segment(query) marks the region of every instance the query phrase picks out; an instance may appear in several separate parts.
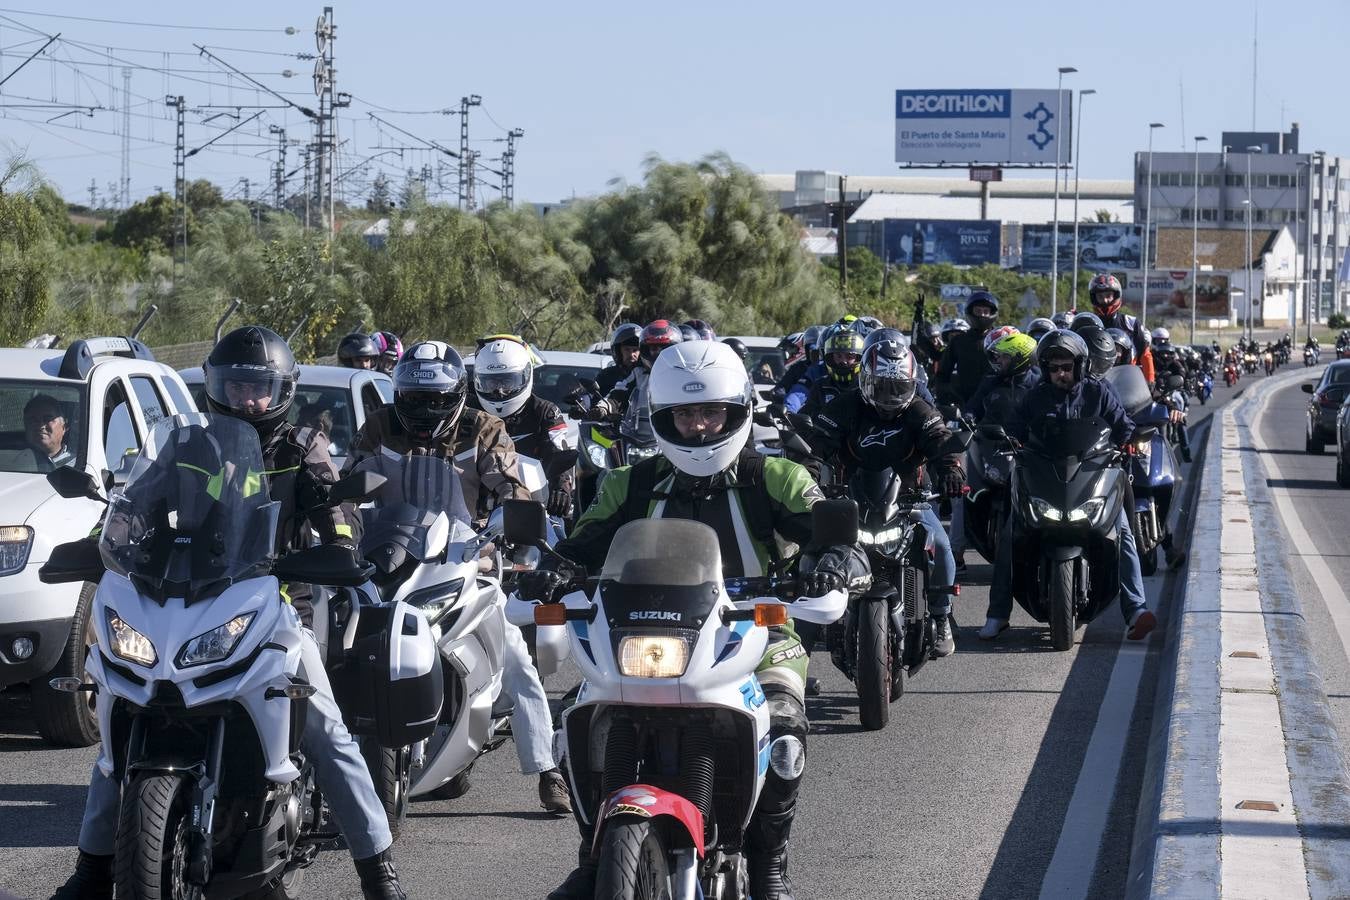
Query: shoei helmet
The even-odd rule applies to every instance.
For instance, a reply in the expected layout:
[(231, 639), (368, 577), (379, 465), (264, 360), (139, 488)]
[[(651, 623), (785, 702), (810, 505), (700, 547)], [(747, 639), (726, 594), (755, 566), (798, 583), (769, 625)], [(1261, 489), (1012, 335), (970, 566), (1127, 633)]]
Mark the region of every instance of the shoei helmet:
[(861, 397), (884, 418), (893, 418), (903, 411), (914, 399), (918, 380), (916, 361), (900, 331), (883, 327), (872, 332), (865, 341), (860, 365), (859, 384)]
[(442, 341), (425, 341), (410, 347), (393, 373), (395, 412), (404, 428), (419, 442), (431, 442), (447, 437), (456, 424), (465, 404), (468, 386), (466, 371), (458, 352)]
[(681, 327), (688, 327), (693, 329), (696, 335), (693, 339), (709, 341), (716, 341), (717, 337), (714, 330), (709, 323), (701, 319), (691, 319), (683, 323)]
[(1078, 335), (1066, 329), (1058, 329), (1043, 337), (1038, 344), (1036, 355), (1037, 365), (1041, 370), (1043, 379), (1048, 380), (1049, 376), (1047, 364), (1054, 357), (1067, 357), (1073, 360), (1075, 381), (1081, 381), (1087, 369), (1088, 351), (1086, 344)]
[(650, 370), (654, 362), (663, 350), (672, 345), (677, 344), (684, 340), (681, 329), (664, 319), (659, 319), (650, 323), (644, 328), (640, 337), (640, 349), (639, 362)]
[(1047, 333), (1054, 330), (1057, 327), (1053, 321), (1048, 318), (1038, 317), (1031, 320), (1027, 325), (1024, 332), (1034, 339), (1038, 340)]
[(999, 307), (997, 297), (987, 290), (975, 290), (967, 300), (964, 307), (964, 314), (971, 327), (978, 331), (982, 331), (992, 326), (998, 315)]
[(499, 339), (489, 343), (478, 351), (474, 359), (473, 385), (482, 410), (499, 418), (506, 418), (518, 412), (529, 399), (532, 387), (533, 355), (523, 343), (507, 339)]
[(349, 334), (342, 338), (337, 349), (337, 356), (341, 365), (350, 368), (362, 368), (356, 361), (362, 359), (371, 360), (373, 368), (374, 362), (380, 355), (380, 351), (369, 335), (357, 332)]
[(247, 326), (228, 332), (212, 349), (203, 367), (207, 401), (210, 411), (246, 420), (265, 436), (284, 419), (293, 402), (298, 375), (298, 367), (291, 349), (280, 335), (262, 326)]
[(1151, 334), (1151, 343), (1154, 345), (1166, 344), (1170, 342), (1170, 334), (1169, 330), (1163, 327), (1158, 327), (1153, 330)]
[(864, 337), (850, 328), (837, 329), (826, 341), (824, 348), (824, 363), (831, 379), (838, 383), (851, 383), (858, 374), (861, 355), (864, 343)]
[[(659, 357), (652, 366), (648, 387), (652, 426), (661, 451), (679, 471), (697, 477), (707, 477), (732, 467), (745, 445), (752, 429), (753, 391), (745, 366), (732, 348), (724, 343), (705, 341), (682, 342)], [(715, 434), (707, 430), (685, 437), (678, 425), (688, 416), (704, 420), (723, 411), (725, 415), (724, 424)]]
[(1115, 342), (1106, 329), (1097, 326), (1087, 326), (1077, 332), (1088, 348), (1088, 371), (1090, 378), (1099, 379), (1116, 364), (1118, 349)]
[(617, 364), (622, 365), (619, 350), (625, 346), (638, 347), (643, 329), (635, 323), (624, 323), (616, 328), (611, 337), (610, 346), (610, 354)]
[(991, 346), (987, 353), (992, 370), (1001, 375), (1018, 375), (1024, 373), (1032, 366), (1037, 347), (1037, 341), (1028, 334), (1013, 331), (1003, 336)]
[(1068, 328), (1076, 333), (1080, 333), (1083, 328), (1090, 327), (1095, 327), (1099, 328), (1103, 327), (1102, 321), (1096, 314), (1084, 311), (1076, 313), (1073, 317)]
[(749, 358), (749, 349), (745, 343), (740, 339), (735, 337), (722, 338), (721, 342), (732, 348), (743, 362)]
[(1089, 285), (1089, 294), (1093, 307), (1102, 315), (1107, 316), (1114, 315), (1121, 307), (1122, 288), (1120, 282), (1114, 275), (1106, 274), (1100, 274), (1093, 277)]
[(392, 372), (394, 368), (402, 357), (404, 348), (398, 336), (388, 331), (381, 331), (370, 335), (380, 353), (380, 359), (377, 368), (387, 373)]
[(1108, 333), (1112, 338), (1116, 348), (1117, 356), (1115, 365), (1132, 364), (1134, 359), (1134, 346), (1132, 338), (1124, 330), (1117, 328), (1109, 328)]

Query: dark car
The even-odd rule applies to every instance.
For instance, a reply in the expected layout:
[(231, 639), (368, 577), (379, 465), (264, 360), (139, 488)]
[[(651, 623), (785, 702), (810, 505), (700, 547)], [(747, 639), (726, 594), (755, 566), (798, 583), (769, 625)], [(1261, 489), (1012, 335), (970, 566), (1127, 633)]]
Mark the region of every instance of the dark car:
[(1350, 403), (1343, 402), (1336, 415), (1336, 480), (1338, 485), (1343, 488), (1350, 488)]
[(1317, 383), (1305, 383), (1302, 387), (1304, 392), (1312, 395), (1308, 405), (1305, 438), (1305, 450), (1309, 453), (1322, 453), (1326, 443), (1336, 440), (1337, 430), (1337, 415), (1350, 388), (1350, 361), (1337, 361), (1328, 365)]

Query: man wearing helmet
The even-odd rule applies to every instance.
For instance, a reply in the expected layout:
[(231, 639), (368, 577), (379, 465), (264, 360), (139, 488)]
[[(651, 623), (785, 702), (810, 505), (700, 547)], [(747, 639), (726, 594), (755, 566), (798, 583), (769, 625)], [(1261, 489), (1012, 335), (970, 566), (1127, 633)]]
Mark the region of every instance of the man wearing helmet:
[(1147, 381), (1151, 383), (1155, 380), (1154, 362), (1150, 349), (1149, 336), (1138, 319), (1123, 312), (1122, 305), (1123, 291), (1119, 280), (1113, 275), (1104, 273), (1094, 276), (1089, 285), (1091, 304), (1101, 320), (1100, 324), (1107, 329), (1118, 328), (1130, 336), (1134, 344), (1135, 364), (1142, 369)]
[(596, 379), (601, 395), (606, 395), (631, 373), (638, 361), (639, 345), (642, 329), (637, 323), (624, 323), (616, 328), (611, 338), (610, 351), (615, 365), (602, 369)]
[(717, 337), (714, 330), (710, 324), (704, 320), (700, 319), (691, 319), (681, 324), (682, 328), (687, 327), (693, 330), (695, 336), (689, 339), (711, 341), (716, 341)]
[(681, 328), (664, 319), (657, 319), (643, 328), (639, 340), (638, 365), (592, 408), (590, 417), (596, 420), (622, 420), (624, 434), (644, 436), (650, 433), (646, 393), (648, 374), (656, 359), (664, 349), (685, 340)]
[(558, 406), (532, 393), (535, 355), (520, 337), (513, 336), (495, 336), (476, 353), (473, 377), (474, 390), (468, 401), (470, 407), (502, 420), (518, 454), (539, 460), (549, 481), (548, 512), (561, 517), (571, 516), (574, 489), (573, 474), (577, 453), (568, 434), (566, 423)]
[(379, 357), (374, 368), (387, 374), (391, 374), (403, 354), (403, 346), (398, 336), (392, 332), (386, 331), (381, 331), (370, 335), (379, 353)]
[[(592, 571), (600, 568), (616, 533), (624, 523), (643, 517), (686, 518), (707, 522), (719, 534), (725, 576), (761, 576), (779, 556), (779, 540), (808, 547), (811, 539), (811, 506), (823, 496), (805, 468), (784, 458), (761, 456), (749, 443), (754, 390), (738, 356), (724, 344), (696, 340), (667, 348), (651, 369), (650, 390), (653, 426), (662, 454), (610, 472), (594, 504), (580, 517), (572, 534), (556, 545), (557, 554)], [(787, 849), (802, 773), (771, 766), (743, 844), (750, 874), (750, 893), (758, 900), (791, 900), (791, 889), (787, 876)], [(803, 752), (807, 730), (804, 700), (806, 655), (791, 624), (772, 630), (769, 648), (757, 671), (770, 708), (770, 740), (790, 743)], [(866, 559), (852, 546), (812, 548), (815, 567), (803, 577), (807, 594), (822, 594), (868, 577)], [(577, 819), (582, 836), (578, 867), (549, 898), (593, 897), (596, 864), (591, 855), (591, 827)], [(550, 594), (561, 578), (544, 570), (522, 576), (521, 593), (540, 597)]]
[[(1037, 345), (1036, 358), (1043, 379), (1023, 400), (1015, 416), (1004, 428), (1015, 440), (1025, 441), (1031, 431), (1040, 427), (1043, 421), (1052, 420), (1100, 418), (1111, 427), (1113, 443), (1124, 444), (1133, 434), (1135, 426), (1115, 395), (1103, 382), (1089, 378), (1089, 350), (1082, 338), (1065, 328), (1044, 336)], [(1139, 557), (1123, 505), (1116, 524), (1120, 539), (1121, 572), (1120, 609), (1128, 626), (1127, 637), (1131, 640), (1143, 640), (1156, 625), (1156, 617), (1146, 606)], [(993, 640), (1007, 629), (1013, 601), (1012, 580), (1012, 526), (1010, 517), (1004, 523), (998, 546), (986, 622), (978, 636), (983, 640)]]
[(825, 326), (813, 325), (803, 331), (801, 339), (802, 353), (796, 360), (791, 361), (784, 373), (777, 381), (773, 392), (775, 399), (783, 400), (789, 391), (802, 379), (810, 368), (820, 361), (824, 334), (826, 330)]
[(965, 304), (964, 315), (970, 327), (968, 332), (951, 336), (938, 364), (934, 388), (938, 396), (946, 402), (955, 402), (962, 406), (966, 405), (987, 373), (988, 367), (983, 345), (985, 334), (993, 328), (998, 315), (998, 300), (991, 292), (983, 290), (975, 290)]
[(1024, 331), (1028, 335), (1037, 341), (1046, 334), (1058, 327), (1050, 318), (1038, 317), (1029, 321)]
[[(468, 512), (480, 525), (490, 508), (510, 499), (531, 499), (519, 473), (516, 450), (502, 419), (467, 407), (468, 377), (459, 354), (442, 341), (426, 341), (410, 346), (394, 372), (394, 404), (372, 412), (355, 438), (347, 464), (348, 470), (364, 459), (380, 454), (401, 456), (417, 453), (437, 456), (449, 461), (459, 476)], [(507, 623), (502, 687), (515, 701), (511, 728), (523, 774), (538, 774), (540, 803), (550, 812), (570, 812), (566, 788), (552, 757), (551, 720), (546, 696), (519, 629)]]
[[(825, 377), (818, 379), (806, 391), (806, 398), (796, 409), (804, 415), (814, 416), (831, 400), (841, 393), (855, 389), (864, 338), (854, 329), (841, 329), (835, 331), (825, 342), (823, 362)], [(787, 407), (792, 410), (793, 393), (790, 393)], [(794, 386), (794, 392), (800, 390), (799, 386)]]
[[(861, 357), (858, 391), (841, 394), (830, 402), (816, 418), (816, 428), (809, 440), (818, 459), (839, 461), (845, 468), (875, 471), (891, 468), (912, 487), (918, 486), (925, 463), (933, 469), (933, 480), (948, 497), (960, 497), (965, 483), (961, 451), (949, 448), (951, 434), (937, 409), (918, 395), (920, 370), (901, 332), (885, 327), (872, 332), (865, 341)], [(949, 619), (955, 580), (955, 564), (948, 537), (931, 505), (922, 510), (922, 523), (935, 544), (928, 603), (936, 634), (938, 656), (947, 656), (955, 650)]]
[(341, 366), (356, 369), (375, 369), (380, 356), (380, 351), (370, 336), (363, 333), (357, 332), (344, 336), (338, 345), (337, 356)]
[(946, 345), (946, 339), (938, 323), (921, 323), (915, 322), (912, 348), (915, 353), (918, 364), (926, 370), (931, 378), (938, 361), (941, 357)]
[[(350, 504), (328, 505), (327, 486), (338, 480), (325, 437), (313, 429), (292, 427), (286, 418), (294, 398), (299, 368), (289, 347), (278, 334), (260, 326), (248, 326), (232, 331), (215, 344), (204, 366), (208, 412), (240, 419), (256, 427), (261, 444), (271, 500), (280, 504), (276, 545), (280, 552), (308, 547), (312, 529), (322, 543), (343, 547), (355, 555), (357, 518)], [(318, 690), (310, 699), (300, 746), (314, 763), (319, 784), (353, 855), (365, 898), (404, 900), (391, 854), (392, 838), (384, 808), (377, 796), (364, 759), (343, 723), (312, 631), (311, 587), (291, 584), (283, 587), (302, 623), (301, 674)], [(55, 900), (80, 900), (112, 897), (114, 851), (120, 801), (120, 785), (94, 765), (79, 840), (79, 858), (75, 874), (55, 893)]]

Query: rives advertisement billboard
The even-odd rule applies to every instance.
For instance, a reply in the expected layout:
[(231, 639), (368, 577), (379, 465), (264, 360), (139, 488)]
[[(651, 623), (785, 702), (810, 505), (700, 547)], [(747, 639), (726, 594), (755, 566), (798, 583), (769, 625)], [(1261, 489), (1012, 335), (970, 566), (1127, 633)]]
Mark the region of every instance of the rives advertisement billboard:
[(1069, 164), (1072, 147), (1072, 91), (1038, 90), (956, 89), (948, 90), (896, 90), (895, 160), (900, 163), (946, 166), (994, 165), (1031, 166)]
[[(1101, 224), (1093, 223), (1079, 223), (1078, 252), (1080, 267), (1092, 270), (1139, 269), (1142, 239), (1142, 226), (1120, 223)], [(1050, 272), (1052, 268), (1050, 245), (1051, 225), (1023, 225), (1022, 230), (1021, 269), (1027, 272)], [(1073, 224), (1060, 222), (1058, 234), (1058, 268), (1062, 273), (1073, 268), (1074, 246)]]
[(885, 219), (883, 228), (885, 258), (888, 263), (912, 266), (936, 263), (969, 266), (1000, 262), (1001, 249), (1001, 225), (1000, 221), (969, 220)]

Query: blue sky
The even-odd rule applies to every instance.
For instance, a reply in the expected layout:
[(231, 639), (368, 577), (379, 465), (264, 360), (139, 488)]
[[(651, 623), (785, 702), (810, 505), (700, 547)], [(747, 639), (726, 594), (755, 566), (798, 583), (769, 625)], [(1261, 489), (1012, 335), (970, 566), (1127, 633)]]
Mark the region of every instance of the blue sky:
[[(893, 173), (894, 91), (898, 88), (1052, 88), (1058, 65), (1078, 67), (1064, 87), (1095, 88), (1084, 115), (1082, 176), (1128, 179), (1131, 152), (1144, 147), (1150, 121), (1165, 122), (1154, 149), (1179, 151), (1184, 137), (1207, 134), (1214, 149), (1221, 131), (1251, 126), (1253, 6), (1248, 2), (1142, 0), (1093, 9), (1077, 2), (857, 2), (846, 4), (688, 0), (680, 5), (612, 2), (481, 4), (391, 1), (336, 4), (338, 88), (358, 98), (342, 115), (342, 171), (355, 166), (348, 183), (360, 187), (381, 168), (398, 181), (402, 168), (437, 164), (433, 151), (387, 153), (362, 167), (356, 165), (383, 145), (414, 143), (387, 130), (383, 137), (366, 114), (372, 111), (416, 135), (458, 148), (458, 117), (377, 112), (457, 107), (462, 94), (478, 93), (484, 105), (470, 114), (471, 135), (486, 159), (499, 156), (504, 128), (524, 128), (516, 161), (518, 200), (550, 200), (602, 191), (612, 179), (638, 180), (646, 154), (685, 161), (719, 149), (757, 172), (823, 168), (855, 174)], [(314, 51), (313, 24), (323, 4), (237, 0), (229, 4), (0, 0), (0, 18), (1, 78), (42, 43), (36, 32), (63, 33), (52, 60), (38, 59), (0, 88), (0, 104), (57, 103), (114, 105), (108, 82), (120, 90), (122, 64), (133, 63), (132, 198), (173, 183), (173, 131), (161, 98), (182, 92), (188, 104), (272, 102), (195, 54), (194, 42), (211, 46), (223, 58), (304, 104), (313, 104), (309, 62), (282, 55)], [(1257, 130), (1300, 122), (1302, 147), (1350, 155), (1350, 118), (1345, 115), (1338, 67), (1346, 31), (1343, 0), (1319, 0), (1293, 5), (1260, 0)], [(9, 108), (0, 119), (0, 139), (30, 156), (70, 199), (87, 201), (90, 178), (103, 187), (120, 176), (120, 111), (46, 121), (63, 110)], [(308, 135), (303, 118), (292, 110), (268, 110), (264, 118), (189, 160), (188, 176), (210, 178), (238, 196), (246, 176), (256, 196), (274, 158), (266, 124), (283, 125), (294, 138)], [(201, 122), (214, 111), (188, 115), (188, 146), (205, 143), (230, 119)], [(81, 21), (39, 13), (194, 27), (173, 28)]]

